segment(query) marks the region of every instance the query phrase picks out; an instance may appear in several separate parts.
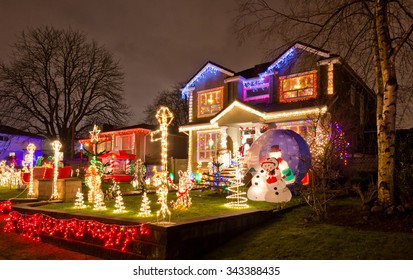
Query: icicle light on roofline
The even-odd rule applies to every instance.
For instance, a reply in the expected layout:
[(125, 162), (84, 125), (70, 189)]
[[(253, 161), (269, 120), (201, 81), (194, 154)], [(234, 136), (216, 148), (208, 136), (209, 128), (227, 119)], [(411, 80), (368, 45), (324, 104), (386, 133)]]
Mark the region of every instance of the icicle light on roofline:
[(181, 95), (182, 99), (190, 97), (189, 96), (189, 92), (191, 92), (195, 85), (202, 79), (206, 78), (206, 76), (211, 74), (215, 76), (218, 72), (222, 72), (230, 76), (233, 76), (233, 73), (230, 72), (220, 68), (212, 64), (208, 63), (201, 71), (196, 74), (194, 78), (191, 79), (181, 91), (182, 91)]
[(29, 143), (27, 147), (27, 151), (29, 152), (29, 167), (30, 175), (29, 184), (29, 188), (27, 196), (28, 198), (32, 198), (36, 195), (35, 194), (33, 190), (33, 167), (34, 153), (36, 149), (36, 147), (33, 143)]
[(288, 50), (278, 59), (272, 64), (268, 67), (268, 69), (262, 74), (267, 76), (269, 75), (272, 75), (274, 70), (276, 70), (280, 69), (281, 65), (285, 63), (294, 56), (295, 48), (296, 47), (293, 47)]
[(58, 177), (59, 153), (60, 149), (62, 146), (62, 145), (58, 140), (54, 140), (56, 141), (52, 142), (52, 146), (54, 153), (54, 167), (53, 186), (53, 191), (52, 195), (50, 199), (53, 200), (54, 200), (58, 199), (57, 182)]

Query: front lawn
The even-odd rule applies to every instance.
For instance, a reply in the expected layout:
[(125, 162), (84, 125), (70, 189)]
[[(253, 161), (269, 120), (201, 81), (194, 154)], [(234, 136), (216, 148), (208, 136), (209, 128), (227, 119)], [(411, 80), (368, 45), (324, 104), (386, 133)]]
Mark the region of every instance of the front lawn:
[(398, 216), (388, 217), (371, 217), (367, 219), (360, 211), (360, 201), (354, 197), (330, 201), (330, 216), (325, 222), (316, 222), (311, 219), (311, 210), (306, 206), (296, 208), (261, 227), (252, 229), (234, 238), (229, 242), (206, 255), (204, 259), (268, 259), (291, 260), (356, 260), (413, 259), (413, 222), (412, 215), (407, 213)]
[[(232, 209), (225, 206), (224, 204), (228, 202), (225, 195), (218, 194), (214, 191), (210, 190), (193, 190), (189, 193), (192, 199), (192, 204), (190, 208), (185, 210), (176, 210), (172, 209), (171, 205), (168, 205), (171, 212), (171, 222), (181, 221), (183, 220), (223, 214), (245, 210), (266, 209), (276, 209), (282, 207), (287, 207), (300, 202), (301, 198), (295, 198), (290, 202), (282, 205), (264, 202), (248, 201), (249, 208), (243, 209)], [(42, 209), (48, 209), (61, 210), (69, 212), (78, 212), (103, 215), (107, 215), (113, 217), (120, 217), (135, 218), (147, 222), (152, 222), (156, 221), (156, 213), (160, 208), (160, 204), (156, 204), (157, 196), (151, 192), (148, 197), (151, 202), (150, 205), (152, 213), (152, 217), (143, 218), (138, 216), (142, 200), (142, 195), (133, 195), (123, 196), (123, 200), (126, 208), (126, 213), (112, 213), (115, 209), (115, 199), (106, 200), (105, 204), (108, 210), (100, 211), (93, 210), (93, 204), (85, 203), (88, 207), (80, 210), (74, 208), (74, 203), (53, 203), (41, 206)], [(168, 195), (168, 201), (176, 200), (176, 192), (171, 191)]]

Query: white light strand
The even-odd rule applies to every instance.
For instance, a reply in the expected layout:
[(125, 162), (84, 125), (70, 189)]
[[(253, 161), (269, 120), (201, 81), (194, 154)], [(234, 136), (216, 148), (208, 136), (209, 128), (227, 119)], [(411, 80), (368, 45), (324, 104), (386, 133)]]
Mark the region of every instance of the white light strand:
[(61, 149), (62, 145), (58, 140), (54, 140), (56, 141), (52, 142), (52, 147), (54, 151), (54, 167), (53, 186), (53, 191), (50, 200), (56, 200), (59, 198), (57, 188), (57, 182), (58, 176), (59, 170), (58, 172), (59, 155), (60, 147)]
[(82, 192), (81, 193), (80, 188), (78, 188), (78, 190), (76, 194), (75, 206), (73, 207), (76, 209), (82, 209), (86, 208), (86, 205), (84, 203), (84, 196)]
[(152, 215), (151, 212), (150, 205), (151, 201), (149, 200), (146, 192), (144, 192), (142, 197), (142, 201), (139, 213), (138, 212), (138, 216), (143, 217), (148, 217)]
[(34, 198), (35, 196), (35, 194), (33, 190), (33, 167), (34, 153), (36, 149), (36, 146), (32, 143), (31, 143), (27, 146), (27, 150), (29, 153), (29, 167), (30, 175), (29, 184), (29, 188), (27, 196), (29, 198)]

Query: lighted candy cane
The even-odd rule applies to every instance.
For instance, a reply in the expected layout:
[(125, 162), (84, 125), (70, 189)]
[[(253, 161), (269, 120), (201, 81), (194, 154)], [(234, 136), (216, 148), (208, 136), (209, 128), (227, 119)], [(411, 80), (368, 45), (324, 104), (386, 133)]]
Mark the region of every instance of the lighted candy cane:
[(27, 151), (29, 152), (29, 162), (30, 160), (29, 169), (30, 173), (29, 188), (28, 195), (27, 193), (28, 198), (32, 198), (36, 195), (35, 194), (33, 190), (33, 163), (34, 153), (36, 149), (36, 147), (33, 143), (29, 143), (27, 147)]
[(54, 167), (53, 186), (53, 192), (51, 197), (50, 200), (57, 200), (58, 198), (57, 185), (58, 171), (59, 153), (60, 149), (62, 146), (62, 145), (58, 140), (54, 140), (56, 141), (52, 142), (52, 147), (54, 151)]

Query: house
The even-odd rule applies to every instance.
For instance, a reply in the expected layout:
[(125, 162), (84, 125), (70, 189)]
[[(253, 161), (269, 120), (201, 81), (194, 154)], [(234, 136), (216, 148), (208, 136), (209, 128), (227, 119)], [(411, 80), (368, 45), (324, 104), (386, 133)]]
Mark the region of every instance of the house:
[(4, 125), (0, 125), (0, 160), (7, 160), (8, 164), (13, 163), (18, 166), (22, 166), (24, 164), (25, 156), (28, 154), (27, 149), (28, 144), (33, 143), (36, 147), (34, 154), (35, 160), (37, 157), (42, 155), (42, 148), (45, 138), (31, 133), (27, 132), (8, 126)]
[[(150, 174), (154, 165), (160, 171), (161, 157), (161, 147), (160, 142), (152, 142), (150, 135), (151, 131), (156, 131), (159, 127), (155, 125), (141, 124), (137, 125), (119, 128), (103, 129), (99, 134), (99, 141), (96, 152), (100, 154), (99, 159), (104, 163), (110, 164), (106, 168), (105, 173), (115, 176), (118, 181), (130, 181), (129, 168), (131, 163), (139, 159), (148, 165), (148, 173)], [(177, 163), (175, 161), (171, 162), (171, 158), (180, 160), (185, 159), (185, 166), (186, 164), (188, 139), (186, 135), (178, 132), (177, 129), (169, 128), (168, 145), (168, 152), (169, 164), (174, 167)], [(89, 138), (78, 140), (81, 145), (80, 149), (92, 152), (94, 148)]]
[(301, 43), (296, 43), (285, 51), (276, 59), (239, 72), (236, 72), (212, 62), (206, 63), (189, 81), (182, 89), (182, 95), (189, 100), (189, 124), (181, 126), (179, 130), (189, 135), (188, 156), (188, 167), (190, 171), (205, 170), (211, 161), (217, 161), (229, 166), (233, 155), (243, 150), (256, 140), (269, 128), (289, 129), (298, 133), (306, 139), (311, 129), (310, 121), (317, 115), (328, 115), (330, 120), (339, 123), (350, 145), (351, 153), (363, 153), (374, 144), (374, 133), (368, 133), (375, 130), (375, 94), (346, 63), (342, 58), (327, 51)]

